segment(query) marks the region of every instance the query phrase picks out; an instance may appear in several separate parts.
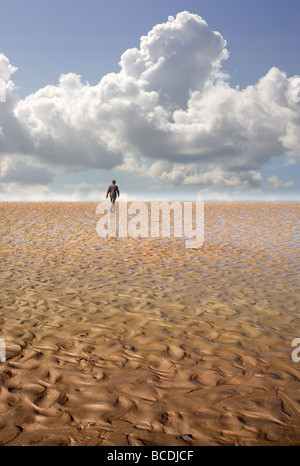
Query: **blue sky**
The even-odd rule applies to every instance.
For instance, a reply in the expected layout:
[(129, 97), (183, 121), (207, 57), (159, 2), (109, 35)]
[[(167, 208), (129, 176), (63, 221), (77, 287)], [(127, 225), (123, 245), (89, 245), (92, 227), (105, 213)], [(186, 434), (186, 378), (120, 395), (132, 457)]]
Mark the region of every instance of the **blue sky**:
[[(90, 0), (83, 2), (67, 0), (12, 0), (0, 2), (1, 9), (0, 24), (0, 51), (17, 70), (10, 77), (16, 88), (13, 92), (23, 101), (31, 93), (36, 98), (22, 107), (22, 115), (32, 115), (32, 107), (37, 108), (38, 91), (49, 85), (58, 86), (61, 74), (73, 73), (81, 76), (81, 83), (96, 87), (102, 78), (112, 73), (118, 74), (121, 69), (119, 62), (124, 51), (136, 48), (140, 51), (140, 38), (147, 35), (156, 25), (166, 23), (169, 17), (185, 11), (201, 16), (206, 22), (211, 31), (218, 31), (226, 41), (229, 57), (222, 60), (221, 71), (229, 75), (226, 81), (231, 88), (253, 86), (274, 67), (286, 73), (287, 79), (299, 75), (300, 33), (298, 22), (300, 15), (300, 5), (298, 1), (260, 0), (243, 1), (231, 0), (165, 0), (159, 1), (113, 0), (109, 2)], [(97, 200), (112, 178), (117, 178), (120, 186), (135, 199), (144, 190), (144, 196), (159, 198), (192, 198), (238, 200), (299, 200), (299, 160), (297, 152), (297, 140), (290, 143), (291, 135), (282, 133), (277, 138), (287, 140), (287, 155), (274, 146), (274, 155), (263, 153), (261, 161), (256, 160), (250, 164), (243, 162), (243, 171), (239, 164), (233, 167), (231, 158), (228, 163), (228, 171), (222, 157), (222, 168), (218, 164), (212, 148), (207, 153), (213, 153), (211, 160), (204, 154), (207, 165), (195, 156), (191, 162), (200, 162), (199, 174), (214, 173), (208, 177), (200, 176), (195, 183), (195, 167), (190, 165), (184, 175), (174, 176), (176, 170), (183, 174), (184, 164), (191, 164), (186, 154), (178, 153), (179, 166), (174, 164), (171, 152), (164, 154), (165, 144), (162, 140), (160, 160), (156, 152), (143, 161), (141, 157), (141, 145), (137, 148), (130, 139), (132, 132), (126, 128), (127, 140), (119, 147), (114, 143), (113, 154), (115, 158), (126, 156), (131, 163), (137, 159), (141, 165), (133, 171), (119, 168), (117, 163), (106, 164), (103, 157), (110, 157), (112, 149), (106, 147), (97, 164), (94, 160), (89, 164), (72, 162), (70, 154), (66, 163), (55, 162), (42, 154), (44, 141), (39, 147), (39, 153), (31, 153), (27, 146), (11, 148), (12, 144), (0, 143), (0, 162), (2, 157), (3, 168), (2, 173), (10, 175), (0, 177), (0, 200), (9, 199), (13, 191), (21, 201), (28, 192), (28, 200), (40, 193), (42, 199)], [(18, 170), (25, 166), (42, 179), (40, 184), (30, 176), (24, 180)], [(299, 127), (299, 109), (296, 105), (293, 109), (292, 124)], [(150, 168), (159, 159), (165, 177), (156, 176), (158, 164)], [(178, 34), (188, 30), (189, 25), (178, 25)], [(4, 118), (4, 104), (0, 104), (0, 117)], [(285, 107), (283, 117), (289, 111)], [(151, 91), (159, 92), (154, 86)], [(11, 137), (12, 131), (6, 130)], [(237, 175), (239, 182), (234, 181)], [(277, 120), (270, 123), (276, 125)]]
[(241, 82), (245, 85), (254, 83), (273, 66), (285, 70), (290, 76), (299, 74), (300, 31), (298, 22), (300, 13), (300, 3), (296, 0), (287, 0), (284, 4), (279, 0), (201, 0), (192, 1), (184, 0), (143, 1), (137, 0), (114, 0), (107, 2), (100, 0), (86, 0), (82, 2), (74, 0), (10, 0), (9, 2), (1, 1), (0, 37), (1, 49), (19, 69), (14, 79), (19, 88), (19, 95), (24, 96), (50, 83), (56, 84), (61, 73), (75, 72), (91, 83), (96, 83), (105, 74), (119, 70), (118, 62), (122, 54), (126, 49), (138, 46), (140, 37), (148, 32), (154, 25), (166, 21), (169, 15), (174, 15), (184, 10), (199, 14), (205, 19), (211, 28), (220, 32), (228, 43), (231, 58), (226, 65), (234, 83)]

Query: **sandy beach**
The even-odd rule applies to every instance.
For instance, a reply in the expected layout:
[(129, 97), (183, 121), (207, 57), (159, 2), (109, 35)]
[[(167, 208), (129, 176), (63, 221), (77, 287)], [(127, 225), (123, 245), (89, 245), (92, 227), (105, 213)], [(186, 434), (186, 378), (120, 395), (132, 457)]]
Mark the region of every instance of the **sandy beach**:
[(205, 203), (205, 243), (200, 249), (186, 249), (183, 239), (119, 238), (101, 238), (96, 234), (97, 203), (12, 203), (0, 203), (1, 224), (0, 229), (0, 337), (6, 345), (6, 361), (0, 362), (0, 445), (200, 446), (205, 445), (300, 445), (300, 364), (292, 360), (292, 340), (300, 337), (299, 288), (300, 203)]

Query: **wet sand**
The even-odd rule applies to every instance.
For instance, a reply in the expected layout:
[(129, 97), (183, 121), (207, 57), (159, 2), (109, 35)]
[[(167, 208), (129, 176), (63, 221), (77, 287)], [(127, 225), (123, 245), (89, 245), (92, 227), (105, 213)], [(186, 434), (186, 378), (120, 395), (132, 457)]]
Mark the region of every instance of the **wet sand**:
[(6, 343), (6, 362), (0, 362), (0, 445), (150, 445), (161, 446), (238, 445), (300, 445), (300, 364), (292, 360), (292, 340), (300, 337), (299, 288), (300, 203), (235, 203), (205, 203), (205, 242), (201, 249), (185, 249), (184, 239), (100, 239), (96, 232), (96, 203), (0, 203), (1, 224), (0, 229), (0, 336)]

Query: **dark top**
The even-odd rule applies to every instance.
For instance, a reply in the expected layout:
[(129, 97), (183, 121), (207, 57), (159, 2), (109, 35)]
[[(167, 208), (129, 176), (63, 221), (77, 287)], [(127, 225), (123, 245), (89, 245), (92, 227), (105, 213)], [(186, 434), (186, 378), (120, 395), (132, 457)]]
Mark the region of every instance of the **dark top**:
[(111, 184), (108, 189), (107, 191), (106, 198), (109, 194), (111, 198), (115, 198), (120, 195), (118, 186), (113, 184)]

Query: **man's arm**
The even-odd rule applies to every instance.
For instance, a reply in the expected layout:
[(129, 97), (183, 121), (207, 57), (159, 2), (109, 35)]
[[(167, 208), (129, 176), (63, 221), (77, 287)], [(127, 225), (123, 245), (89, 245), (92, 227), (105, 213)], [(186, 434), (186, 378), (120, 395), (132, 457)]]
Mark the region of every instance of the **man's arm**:
[(109, 187), (106, 194), (106, 198), (107, 198), (110, 192), (111, 188), (111, 186), (109, 186)]

